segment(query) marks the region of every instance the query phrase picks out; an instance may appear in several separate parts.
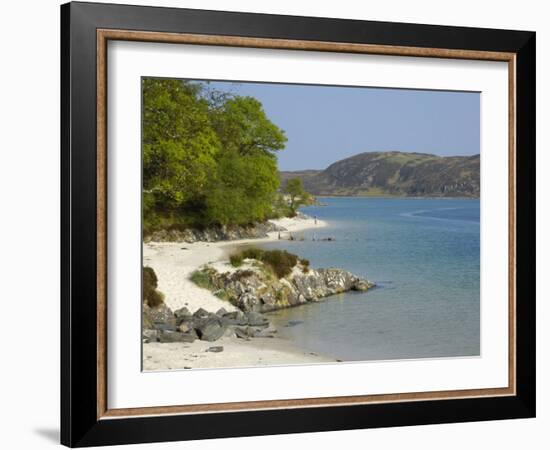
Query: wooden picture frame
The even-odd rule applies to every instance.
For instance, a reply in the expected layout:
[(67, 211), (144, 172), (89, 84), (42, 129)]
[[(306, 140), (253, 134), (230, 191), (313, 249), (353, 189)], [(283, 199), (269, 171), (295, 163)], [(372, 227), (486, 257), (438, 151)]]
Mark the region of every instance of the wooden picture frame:
[[(61, 143), (61, 205), (61, 275), (61, 356), (61, 442), (69, 446), (84, 446), (351, 429), (360, 428), (535, 417), (535, 40), (535, 33), (529, 32), (390, 23), (86, 3), (76, 2), (61, 6)], [(118, 40), (351, 53), (505, 61), (509, 68), (509, 225), (509, 385), (505, 388), (262, 401), (122, 409), (110, 409), (107, 404), (107, 373), (106, 352), (107, 332), (106, 281), (107, 267), (106, 176), (107, 116), (106, 53), (108, 40)]]

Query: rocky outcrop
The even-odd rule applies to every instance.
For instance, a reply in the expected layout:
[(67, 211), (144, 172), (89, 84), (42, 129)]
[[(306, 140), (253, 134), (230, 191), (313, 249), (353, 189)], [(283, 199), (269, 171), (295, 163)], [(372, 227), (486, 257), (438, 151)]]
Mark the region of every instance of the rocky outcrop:
[(236, 311), (228, 312), (223, 308), (214, 313), (201, 308), (193, 313), (186, 307), (173, 311), (163, 303), (151, 306), (144, 300), (142, 314), (142, 338), (145, 343), (152, 342), (172, 343), (176, 342), (191, 343), (198, 339), (210, 342), (216, 341), (225, 335), (248, 340), (252, 338), (272, 338), (276, 332), (263, 313), (317, 301), (329, 296), (348, 291), (366, 291), (375, 285), (371, 282), (342, 269), (311, 269), (305, 260), (296, 259), (296, 264), (288, 275), (279, 278), (271, 266), (255, 259), (246, 259), (244, 268), (221, 273), (209, 266), (202, 267), (201, 272), (209, 280), (208, 284), (215, 295), (226, 300), (240, 309)]
[(192, 229), (178, 230), (176, 229), (156, 231), (144, 237), (144, 242), (182, 242), (191, 243), (200, 241), (207, 242), (227, 241), (232, 240), (260, 238), (266, 237), (268, 232), (279, 231), (285, 231), (285, 229), (274, 224), (268, 221), (266, 222), (260, 222), (245, 226), (231, 225), (233, 226), (216, 226), (203, 229)]
[(310, 269), (298, 263), (289, 275), (279, 279), (260, 262), (255, 260), (254, 264), (245, 269), (221, 273), (210, 267), (204, 267), (202, 270), (209, 278), (217, 296), (224, 298), (245, 312), (258, 312), (262, 313), (312, 302), (316, 302), (328, 296), (348, 291), (366, 291), (374, 286), (374, 283), (362, 278), (358, 277), (346, 270), (333, 268), (327, 269)]
[(255, 312), (228, 312), (223, 308), (215, 313), (209, 312), (201, 308), (192, 314), (186, 307), (173, 312), (165, 305), (153, 308), (144, 305), (143, 312), (143, 325), (142, 338), (145, 343), (154, 342), (168, 343), (179, 342), (193, 342), (198, 339), (205, 341), (212, 342), (217, 340), (224, 336), (232, 336), (248, 340), (254, 337), (273, 337), (276, 330), (270, 326), (268, 319), (264, 316)]

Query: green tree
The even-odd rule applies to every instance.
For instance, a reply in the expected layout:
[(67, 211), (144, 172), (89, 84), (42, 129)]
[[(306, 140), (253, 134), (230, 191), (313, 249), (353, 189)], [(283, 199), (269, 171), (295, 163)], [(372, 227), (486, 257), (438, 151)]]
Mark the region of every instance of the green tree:
[(283, 131), (270, 121), (263, 110), (261, 103), (252, 97), (221, 97), (223, 101), (212, 108), (212, 122), (221, 143), (221, 150), (217, 156), (218, 165), (216, 174), (212, 179), (211, 190), (207, 201), (209, 214), (212, 219), (216, 219), (225, 224), (235, 223), (240, 224), (266, 220), (272, 212), (274, 198), (279, 185), (275, 152), (284, 148), (286, 138)]
[(306, 204), (309, 199), (309, 194), (304, 190), (302, 180), (299, 178), (292, 178), (287, 181), (282, 192), (288, 196), (288, 202), (292, 217), (295, 216), (298, 208), (302, 205)]
[(143, 132), (142, 143), (144, 207), (145, 211), (154, 210), (164, 216), (173, 214), (179, 209), (205, 195), (210, 174), (216, 169), (215, 155), (220, 151), (220, 142), (210, 123), (208, 102), (200, 97), (200, 87), (184, 81), (159, 79), (144, 79), (142, 87), (143, 99)]
[(242, 97), (209, 89), (206, 84), (175, 80), (147, 78), (142, 82), (143, 106), (142, 117), (143, 183), (143, 214), (145, 231), (174, 227), (200, 227), (218, 224), (245, 224), (266, 219), (272, 214), (274, 198), (279, 185), (275, 152), (284, 148), (286, 138), (283, 131), (270, 121), (259, 102), (251, 97)]
[(242, 156), (248, 156), (261, 154), (272, 156), (275, 151), (283, 149), (287, 140), (285, 133), (269, 120), (264, 111), (261, 103), (256, 98), (235, 96), (227, 99), (213, 111), (213, 124), (221, 141), (222, 149), (235, 151)]

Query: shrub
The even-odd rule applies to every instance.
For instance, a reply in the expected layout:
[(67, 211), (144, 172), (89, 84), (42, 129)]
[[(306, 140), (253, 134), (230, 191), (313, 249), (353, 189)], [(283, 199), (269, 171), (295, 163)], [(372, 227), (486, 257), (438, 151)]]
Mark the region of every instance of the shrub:
[(251, 248), (244, 249), (241, 253), (242, 257), (245, 258), (260, 260), (261, 261), (266, 251), (263, 250), (255, 247), (249, 247)]
[(232, 262), (247, 259), (254, 259), (262, 262), (269, 267), (278, 278), (281, 278), (291, 273), (292, 269), (298, 262), (298, 257), (295, 255), (283, 250), (263, 250), (255, 247), (251, 247), (243, 250), (239, 253), (232, 255), (233, 260), (230, 259), (231, 264), (236, 265)]
[(143, 267), (142, 273), (143, 283), (143, 299), (146, 304), (150, 307), (155, 307), (159, 306), (164, 303), (164, 296), (161, 292), (156, 289), (158, 285), (158, 279), (154, 271), (151, 267)]
[(208, 273), (198, 270), (192, 273), (190, 277), (190, 280), (198, 286), (202, 288), (208, 289), (211, 290), (215, 287)]
[(242, 264), (244, 259), (242, 255), (243, 254), (237, 253), (239, 254), (232, 254), (229, 259), (232, 266), (235, 267), (240, 267)]
[(297, 256), (286, 251), (277, 250), (265, 251), (262, 257), (262, 261), (270, 266), (278, 277), (281, 278), (291, 273), (292, 269), (297, 263), (298, 259)]

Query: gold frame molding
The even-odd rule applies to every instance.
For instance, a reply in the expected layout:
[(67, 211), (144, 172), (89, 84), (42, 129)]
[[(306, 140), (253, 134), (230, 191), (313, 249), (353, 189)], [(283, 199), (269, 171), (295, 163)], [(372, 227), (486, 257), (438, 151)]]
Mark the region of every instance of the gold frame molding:
[[(516, 150), (515, 141), (516, 119), (516, 53), (362, 44), (237, 37), (233, 36), (166, 33), (108, 29), (97, 29), (97, 349), (98, 353), (97, 368), (97, 420), (137, 416), (231, 412), (249, 410), (281, 409), (334, 406), (412, 401), (508, 396), (516, 395), (516, 181)], [(508, 147), (509, 183), (508, 201), (509, 211), (508, 237), (509, 253), (509, 299), (508, 386), (500, 388), (399, 393), (389, 394), (240, 402), (192, 405), (156, 406), (137, 408), (109, 409), (107, 403), (107, 292), (106, 288), (107, 274), (107, 58), (107, 44), (109, 40), (225, 46), (312, 51), (390, 55), (395, 56), (424, 57), (496, 61), (508, 62), (509, 84), (509, 143)]]

